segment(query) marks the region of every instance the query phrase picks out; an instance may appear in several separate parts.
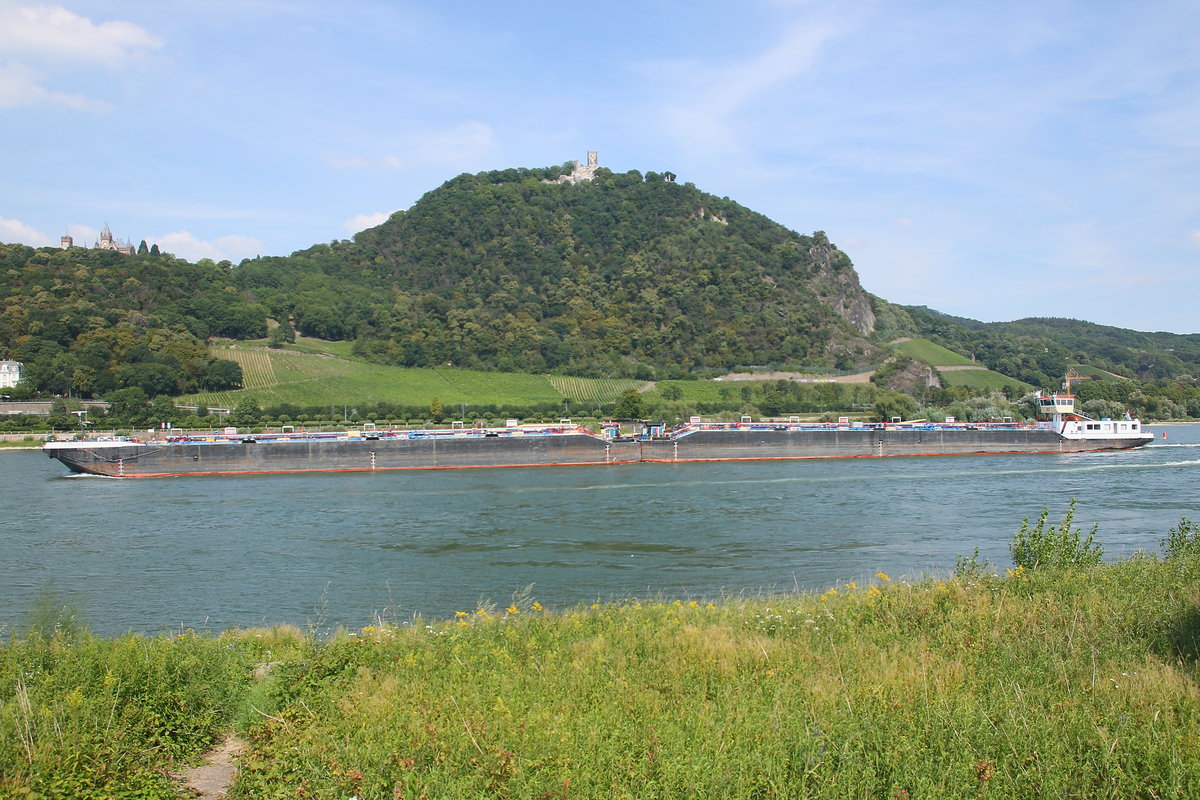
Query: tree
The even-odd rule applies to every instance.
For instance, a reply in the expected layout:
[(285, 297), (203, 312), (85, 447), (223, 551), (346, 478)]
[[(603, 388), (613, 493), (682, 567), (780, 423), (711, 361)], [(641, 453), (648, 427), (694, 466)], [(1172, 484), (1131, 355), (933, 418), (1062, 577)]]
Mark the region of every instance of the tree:
[(669, 402), (673, 402), (681, 399), (683, 395), (682, 389), (678, 385), (672, 384), (667, 384), (661, 387), (660, 393), (663, 399)]
[(160, 251), (159, 247), (156, 243), (151, 245), (150, 250), (150, 255), (155, 256), (160, 256)]
[(893, 417), (907, 418), (912, 416), (916, 410), (916, 402), (909, 396), (895, 392), (882, 392), (876, 397), (873, 407), (874, 415), (877, 420), (888, 422)]
[(167, 422), (174, 422), (178, 420), (181, 415), (173, 400), (168, 396), (164, 395), (160, 395), (153, 398), (150, 404), (150, 408), (149, 412), (151, 421), (158, 423)]
[(235, 361), (223, 359), (216, 359), (206, 368), (201, 382), (205, 389), (217, 391), (241, 388), (243, 383), (243, 372), (241, 366)]
[(113, 391), (108, 393), (105, 398), (110, 404), (108, 415), (131, 425), (139, 424), (145, 421), (149, 412), (149, 400), (147, 394), (142, 388), (134, 386)]
[(139, 244), (137, 251), (137, 255), (145, 255), (149, 253), (149, 249), (146, 240), (142, 239)]
[(439, 397), (434, 396), (429, 409), (430, 418), (435, 422), (441, 422), (445, 415), (443, 407)]
[(647, 409), (644, 399), (636, 389), (627, 389), (619, 398), (614, 409), (613, 414), (616, 419), (633, 420), (644, 419), (647, 415)]
[(783, 409), (786, 399), (784, 395), (776, 388), (772, 388), (765, 393), (763, 398), (759, 404), (761, 411), (768, 416), (776, 416), (780, 414)]

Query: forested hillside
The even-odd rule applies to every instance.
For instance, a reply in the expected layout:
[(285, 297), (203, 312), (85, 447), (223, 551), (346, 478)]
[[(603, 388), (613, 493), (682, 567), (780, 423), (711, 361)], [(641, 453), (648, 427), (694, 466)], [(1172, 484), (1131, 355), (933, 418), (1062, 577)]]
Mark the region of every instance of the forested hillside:
[(291, 318), (298, 331), (314, 337), (357, 340), (356, 353), (373, 360), (409, 366), (442, 364), (534, 372), (559, 371), (588, 375), (659, 377), (684, 374), (692, 368), (777, 363), (849, 367), (870, 362), (878, 352), (868, 339), (874, 316), (849, 258), (819, 233), (803, 237), (727, 199), (717, 198), (658, 174), (597, 172), (595, 179), (574, 185), (544, 183), (564, 170), (514, 170), (458, 176), (383, 224), (346, 241), (316, 246), (286, 258), (263, 258), (245, 262), (233, 274), (237, 285), (279, 319)]
[(98, 396), (123, 388), (140, 388), (147, 396), (240, 386), (241, 371), (236, 363), (210, 357), (205, 341), (214, 335), (238, 338), (262, 337), (266, 332), (266, 309), (245, 301), (230, 283), (230, 266), (204, 261), (194, 264), (166, 255), (123, 255), (115, 252), (81, 248), (65, 250), (0, 243), (0, 356), (25, 363), (26, 389), (51, 394)]
[[(928, 339), (1017, 381), (1053, 389), (1073, 367), (1099, 379), (1075, 387), (1100, 415), (1132, 408), (1163, 418), (1200, 415), (1200, 335), (1142, 333), (1064, 319), (1030, 319), (994, 324), (953, 317), (923, 307), (894, 305), (864, 292), (849, 258), (820, 232), (802, 236), (726, 198), (714, 197), (667, 174), (596, 170), (591, 181), (550, 182), (573, 169), (512, 169), (456, 177), (374, 229), (282, 257), (198, 264), (145, 249), (128, 256), (109, 251), (0, 245), (0, 357), (24, 362), (27, 379), (11, 395), (71, 395), (145, 404), (148, 398), (235, 389), (243, 383), (239, 364), (211, 356), (210, 339), (290, 341), (296, 332), (351, 343), (340, 350), (380, 364), (650, 380), (714, 375), (734, 367), (797, 367), (846, 371), (876, 367), (880, 385), (912, 392), (919, 402), (941, 405), (965, 401), (972, 391), (960, 386), (940, 390), (926, 384), (931, 369), (894, 354), (888, 343), (903, 336)], [(764, 408), (787, 405), (783, 388), (779, 398), (760, 398)]]
[(958, 353), (975, 356), (976, 361), (996, 371), (1035, 385), (1053, 386), (1060, 382), (1071, 365), (1085, 364), (1118, 376), (1152, 382), (1181, 376), (1200, 377), (1200, 334), (1146, 333), (1070, 319), (1048, 318), (1030, 318), (1008, 322), (988, 323), (947, 315), (922, 306), (897, 306), (875, 299), (881, 336), (915, 336), (926, 337)]

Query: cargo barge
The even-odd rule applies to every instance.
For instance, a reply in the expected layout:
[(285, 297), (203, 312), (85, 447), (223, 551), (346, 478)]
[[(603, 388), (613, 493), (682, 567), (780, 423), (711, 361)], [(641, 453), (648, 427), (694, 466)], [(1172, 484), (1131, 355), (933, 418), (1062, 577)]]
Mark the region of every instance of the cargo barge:
[(162, 435), (142, 440), (120, 437), (47, 442), (43, 451), (74, 472), (122, 478), (277, 473), (594, 465), (720, 461), (1029, 453), (1067, 453), (1135, 448), (1154, 440), (1138, 420), (1093, 420), (1073, 415), (1073, 397), (1055, 395), (1041, 398), (1042, 408), (1053, 418), (1043, 422), (960, 423), (956, 421), (867, 423), (844, 420), (828, 423), (789, 421), (691, 422), (673, 427), (644, 423), (635, 435), (623, 435), (619, 423), (604, 423), (599, 433), (565, 420), (557, 425), (487, 427), (392, 430), (361, 429), (332, 433), (294, 432), (246, 434), (231, 429), (204, 435)]

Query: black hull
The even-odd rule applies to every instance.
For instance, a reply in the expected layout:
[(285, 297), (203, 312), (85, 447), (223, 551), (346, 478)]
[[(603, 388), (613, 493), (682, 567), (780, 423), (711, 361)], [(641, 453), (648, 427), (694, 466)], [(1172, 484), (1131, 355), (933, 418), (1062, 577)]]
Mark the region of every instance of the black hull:
[(608, 441), (583, 433), (495, 437), (478, 435), (366, 439), (317, 439), (93, 443), (84, 442), (47, 448), (46, 453), (76, 472), (118, 477), (149, 477), (311, 472), (603, 465), (645, 462), (678, 462), (1029, 453), (1065, 453), (1138, 447), (1151, 441), (1151, 435), (1120, 439), (1071, 439), (1047, 429), (953, 430), (871, 429), (844, 428), (819, 430), (698, 430), (678, 437), (632, 441)]

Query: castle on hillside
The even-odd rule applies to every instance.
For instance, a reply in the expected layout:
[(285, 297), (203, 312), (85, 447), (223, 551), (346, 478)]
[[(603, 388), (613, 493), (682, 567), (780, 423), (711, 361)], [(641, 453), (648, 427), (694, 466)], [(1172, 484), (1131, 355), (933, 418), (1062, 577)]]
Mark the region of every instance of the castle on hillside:
[[(113, 251), (128, 255), (133, 255), (136, 249), (130, 242), (115, 239), (107, 223), (105, 223), (98, 242), (94, 245), (94, 249)], [(68, 249), (74, 246), (73, 237), (65, 233), (60, 240), (61, 249)]]
[(573, 171), (552, 180), (545, 180), (544, 183), (563, 184), (575, 184), (593, 179), (598, 165), (598, 151), (587, 151), (587, 162), (584, 166), (577, 160), (573, 162)]

